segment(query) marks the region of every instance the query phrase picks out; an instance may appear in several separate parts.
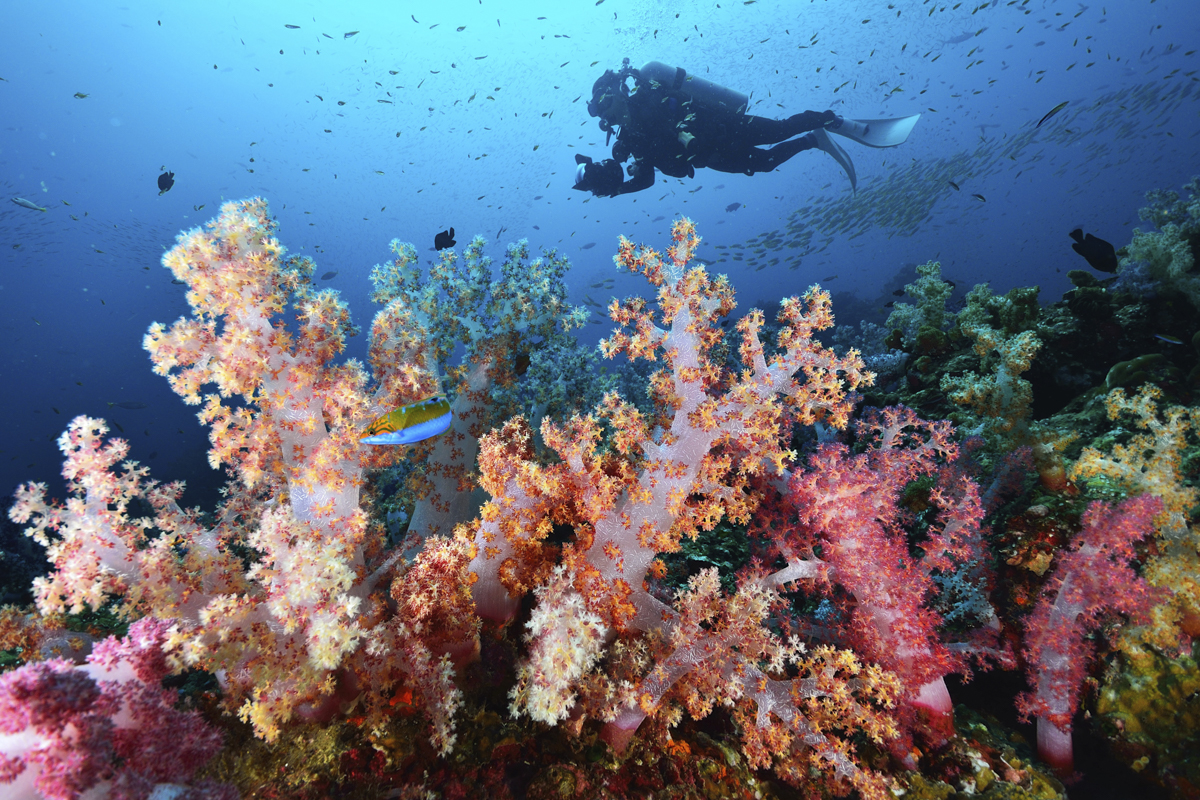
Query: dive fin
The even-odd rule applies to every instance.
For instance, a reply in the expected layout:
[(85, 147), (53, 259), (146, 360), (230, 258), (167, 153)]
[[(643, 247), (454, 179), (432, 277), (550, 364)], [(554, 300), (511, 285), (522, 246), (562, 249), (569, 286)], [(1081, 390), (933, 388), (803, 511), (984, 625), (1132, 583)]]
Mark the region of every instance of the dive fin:
[(905, 142), (921, 115), (914, 115), (892, 119), (878, 119), (860, 120), (845, 118), (838, 128), (829, 127), (825, 129), (829, 132), (852, 139), (868, 146), (880, 148), (896, 146)]
[(812, 133), (817, 142), (817, 148), (832, 156), (845, 171), (851, 183), (852, 191), (856, 191), (857, 182), (855, 169), (849, 156), (844, 149), (831, 139), (824, 129), (816, 129)]

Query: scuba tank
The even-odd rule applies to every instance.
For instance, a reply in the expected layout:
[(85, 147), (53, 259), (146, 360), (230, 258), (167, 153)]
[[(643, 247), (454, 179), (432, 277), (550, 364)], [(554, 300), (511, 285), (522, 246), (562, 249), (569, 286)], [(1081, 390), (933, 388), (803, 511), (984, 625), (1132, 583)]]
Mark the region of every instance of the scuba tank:
[(690, 99), (699, 107), (716, 112), (734, 115), (741, 115), (747, 112), (749, 98), (746, 94), (730, 89), (703, 78), (687, 74), (684, 69), (670, 66), (658, 61), (649, 61), (637, 72), (640, 81), (655, 81), (669, 91), (677, 91), (690, 95)]

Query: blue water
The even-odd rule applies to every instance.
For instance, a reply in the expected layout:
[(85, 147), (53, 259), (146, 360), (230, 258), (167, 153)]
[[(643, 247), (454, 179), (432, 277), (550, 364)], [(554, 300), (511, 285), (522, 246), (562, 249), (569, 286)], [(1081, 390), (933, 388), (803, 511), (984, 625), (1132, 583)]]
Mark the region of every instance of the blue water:
[[(187, 311), (182, 290), (158, 261), (177, 233), (211, 219), (222, 200), (265, 195), (280, 223), (279, 237), (290, 251), (312, 255), (364, 326), (372, 316), (367, 275), (397, 237), (429, 253), (435, 232), (454, 225), (461, 245), (480, 232), (498, 259), (509, 240), (560, 249), (572, 259), (573, 301), (582, 302), (592, 282), (616, 279), (596, 300), (646, 291), (645, 283), (616, 273), (611, 261), (618, 234), (663, 247), (674, 215), (692, 216), (713, 262), (730, 246), (787, 226), (812, 233), (809, 246), (713, 267), (730, 275), (744, 310), (823, 281), (848, 322), (880, 311), (891, 290), (914, 277), (909, 265), (937, 258), (959, 287), (989, 280), (996, 291), (1037, 283), (1047, 303), (1069, 288), (1066, 271), (1087, 267), (1070, 249), (1067, 232), (1078, 224), (1119, 246), (1128, 242), (1145, 190), (1180, 185), (1200, 169), (1199, 13), (1193, 0), (1079, 2), (740, 2), (389, 2), (383, 3), (5, 2), (0, 27), (0, 281), (0, 493), (27, 479), (56, 483), (61, 459), (53, 441), (77, 413), (116, 422), (157, 479), (216, 484), (205, 460), (206, 432), (151, 367), (140, 341), (151, 321), (171, 322)], [(854, 119), (923, 114), (907, 144), (880, 151), (842, 140), (859, 173), (857, 195), (833, 160), (818, 151), (803, 152), (776, 171), (751, 177), (700, 171), (693, 180), (663, 179), (639, 194), (599, 200), (572, 189), (575, 153), (605, 157), (604, 135), (584, 108), (594, 79), (626, 57), (635, 65), (656, 59), (753, 95), (751, 113), (774, 118), (827, 107)], [(160, 197), (155, 180), (164, 167), (175, 173), (175, 186)], [(17, 195), (47, 208), (44, 214), (8, 202)], [(1063, 100), (1069, 105), (1039, 129), (1036, 122)], [(583, 335), (596, 341), (608, 325), (588, 325)], [(353, 343), (351, 356), (365, 353), (365, 335)]]

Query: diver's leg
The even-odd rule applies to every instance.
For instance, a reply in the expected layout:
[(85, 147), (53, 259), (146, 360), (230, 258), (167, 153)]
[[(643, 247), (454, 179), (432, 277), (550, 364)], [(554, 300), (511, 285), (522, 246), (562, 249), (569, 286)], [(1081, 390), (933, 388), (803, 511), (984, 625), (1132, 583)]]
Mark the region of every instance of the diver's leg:
[(782, 142), (766, 149), (751, 147), (725, 148), (712, 154), (706, 161), (704, 166), (721, 172), (751, 174), (771, 171), (798, 153), (819, 146), (813, 135), (806, 135), (798, 138)]
[(750, 174), (757, 172), (770, 172), (798, 153), (818, 146), (816, 139), (811, 135), (806, 135), (783, 142), (766, 149), (752, 148), (750, 152)]
[(831, 111), (806, 111), (792, 116), (784, 120), (778, 120), (754, 116), (745, 116), (740, 130), (742, 141), (750, 145), (757, 145), (778, 143), (797, 135), (820, 128), (826, 123), (834, 119), (836, 115)]

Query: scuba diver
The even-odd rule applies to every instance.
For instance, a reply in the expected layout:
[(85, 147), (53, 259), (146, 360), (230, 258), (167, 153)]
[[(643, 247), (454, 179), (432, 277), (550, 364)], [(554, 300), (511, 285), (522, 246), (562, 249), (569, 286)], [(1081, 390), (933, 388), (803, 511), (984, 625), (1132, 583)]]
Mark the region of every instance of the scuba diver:
[[(831, 111), (805, 111), (781, 121), (747, 114), (748, 96), (654, 60), (639, 69), (632, 68), (627, 57), (619, 73), (608, 69), (594, 84), (588, 110), (606, 133), (606, 147), (615, 129), (617, 136), (610, 159), (600, 161), (578, 154), (575, 188), (599, 196), (614, 196), (647, 189), (654, 183), (656, 169), (673, 178), (693, 177), (698, 168), (751, 175), (774, 170), (797, 153), (814, 148), (830, 154), (844, 169), (856, 189), (856, 176), (850, 157), (826, 132), (833, 132), (875, 147), (893, 146), (904, 141), (920, 115), (894, 120), (847, 120)], [(632, 157), (627, 181), (621, 164)]]

